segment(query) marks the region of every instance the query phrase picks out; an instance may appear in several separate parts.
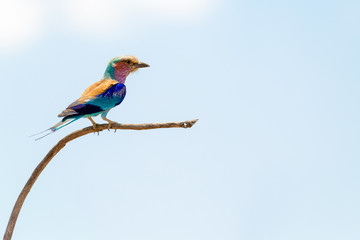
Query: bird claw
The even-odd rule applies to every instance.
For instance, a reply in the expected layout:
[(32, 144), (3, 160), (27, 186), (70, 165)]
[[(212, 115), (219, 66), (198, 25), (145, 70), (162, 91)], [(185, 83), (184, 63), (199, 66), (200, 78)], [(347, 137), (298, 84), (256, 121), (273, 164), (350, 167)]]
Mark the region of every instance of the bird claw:
[[(109, 132), (112, 126), (112, 124), (117, 124), (117, 122), (111, 121), (107, 121), (109, 122), (108, 126), (108, 130)], [(116, 130), (116, 129), (115, 128), (115, 130)]]
[(108, 122), (108, 128), (107, 128), (109, 132), (112, 126), (112, 124), (116, 124), (118, 123), (113, 121), (109, 119), (108, 119), (105, 117), (101, 115), (102, 119)]
[(94, 125), (93, 123), (93, 129), (95, 130), (94, 134), (97, 133), (99, 137), (99, 132), (101, 132), (97, 129), (97, 125), (99, 125), (95, 123)]

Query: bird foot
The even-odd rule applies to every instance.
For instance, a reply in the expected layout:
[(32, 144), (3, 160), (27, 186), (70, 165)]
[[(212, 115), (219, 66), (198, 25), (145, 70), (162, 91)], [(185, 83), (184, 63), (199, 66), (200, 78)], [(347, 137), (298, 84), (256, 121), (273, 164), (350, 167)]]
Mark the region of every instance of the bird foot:
[(88, 117), (88, 118), (91, 122), (93, 126), (94, 131), (95, 129), (94, 135), (96, 131), (98, 134), (98, 136), (100, 131), (97, 129), (97, 125), (99, 125), (94, 121), (93, 120), (91, 117)]
[[(117, 124), (118, 123), (110, 120), (107, 122), (109, 123), (108, 126), (108, 130), (109, 132), (113, 124)], [(116, 129), (115, 130), (116, 132)]]
[(112, 124), (117, 124), (117, 122), (115, 122), (107, 118), (102, 115), (101, 116), (103, 120), (108, 122), (108, 131), (110, 131), (110, 129), (112, 126)]
[(99, 135), (100, 130), (99, 132), (98, 128), (98, 124), (94, 123), (96, 124), (93, 124), (93, 129), (95, 130), (94, 134), (97, 133)]

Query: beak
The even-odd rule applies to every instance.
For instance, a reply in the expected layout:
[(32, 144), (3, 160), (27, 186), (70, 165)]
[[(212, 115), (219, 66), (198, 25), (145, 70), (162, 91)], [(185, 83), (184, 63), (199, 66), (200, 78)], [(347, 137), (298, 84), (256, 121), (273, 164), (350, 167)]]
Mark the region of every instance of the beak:
[(142, 62), (140, 62), (136, 64), (135, 65), (136, 68), (142, 68), (149, 67), (151, 66), (147, 64)]

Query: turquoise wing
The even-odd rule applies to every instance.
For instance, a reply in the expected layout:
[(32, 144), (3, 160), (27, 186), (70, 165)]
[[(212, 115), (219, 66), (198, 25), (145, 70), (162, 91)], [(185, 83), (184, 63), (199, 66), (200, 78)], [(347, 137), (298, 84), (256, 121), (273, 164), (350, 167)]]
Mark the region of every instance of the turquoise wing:
[(86, 99), (82, 98), (74, 102), (70, 105), (58, 116), (60, 117), (64, 117), (63, 121), (64, 120), (71, 118), (82, 116), (96, 115), (104, 111), (109, 110), (114, 107), (118, 105), (122, 102), (125, 97), (126, 93), (126, 88), (124, 84), (119, 83), (114, 85), (113, 85), (107, 89), (103, 92), (95, 96)]

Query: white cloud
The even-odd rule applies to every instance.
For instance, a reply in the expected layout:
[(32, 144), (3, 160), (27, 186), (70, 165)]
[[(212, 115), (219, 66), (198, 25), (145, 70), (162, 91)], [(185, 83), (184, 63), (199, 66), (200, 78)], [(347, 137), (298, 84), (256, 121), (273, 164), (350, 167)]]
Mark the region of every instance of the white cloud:
[[(57, 16), (56, 22), (62, 24), (80, 34), (90, 35), (105, 38), (109, 35), (108, 33), (118, 32), (122, 34), (129, 33), (134, 29), (139, 32), (139, 28), (148, 27), (152, 25), (166, 24), (170, 22), (176, 22), (175, 24), (186, 22), (196, 23), (196, 21), (205, 19), (215, 10), (215, 3), (219, 0), (67, 0), (57, 1), (55, 5), (46, 0), (0, 0), (0, 51), (12, 51), (29, 45), (45, 33), (46, 25), (52, 26), (54, 19), (50, 16)], [(148, 23), (145, 26), (144, 21)]]
[(172, 19), (192, 20), (206, 17), (209, 13), (213, 11), (215, 5), (213, 0), (147, 0), (149, 1), (144, 0), (144, 5), (148, 6), (150, 11), (155, 10), (154, 14), (155, 13), (161, 14), (166, 17)]
[(121, 18), (127, 14), (128, 4), (124, 1), (122, 4), (121, 1), (115, 0), (67, 0), (63, 2), (63, 9), (68, 21), (68, 25), (82, 32), (90, 32), (94, 31), (96, 33), (101, 32), (105, 32), (109, 31), (116, 25), (121, 23)]
[(127, 0), (67, 0), (64, 2), (64, 12), (67, 17), (67, 24), (78, 31), (89, 33), (93, 35), (100, 35), (119, 28), (123, 31), (130, 32), (131, 28), (138, 27), (137, 23), (144, 23), (140, 20), (151, 21), (160, 21), (164, 23), (174, 21), (193, 22), (205, 18), (214, 10), (215, 0)]
[(44, 13), (44, 5), (39, 2), (31, 1), (7, 0), (2, 0), (0, 3), (0, 50), (5, 51), (11, 51), (15, 49), (28, 44), (36, 39), (41, 32), (43, 27)]

